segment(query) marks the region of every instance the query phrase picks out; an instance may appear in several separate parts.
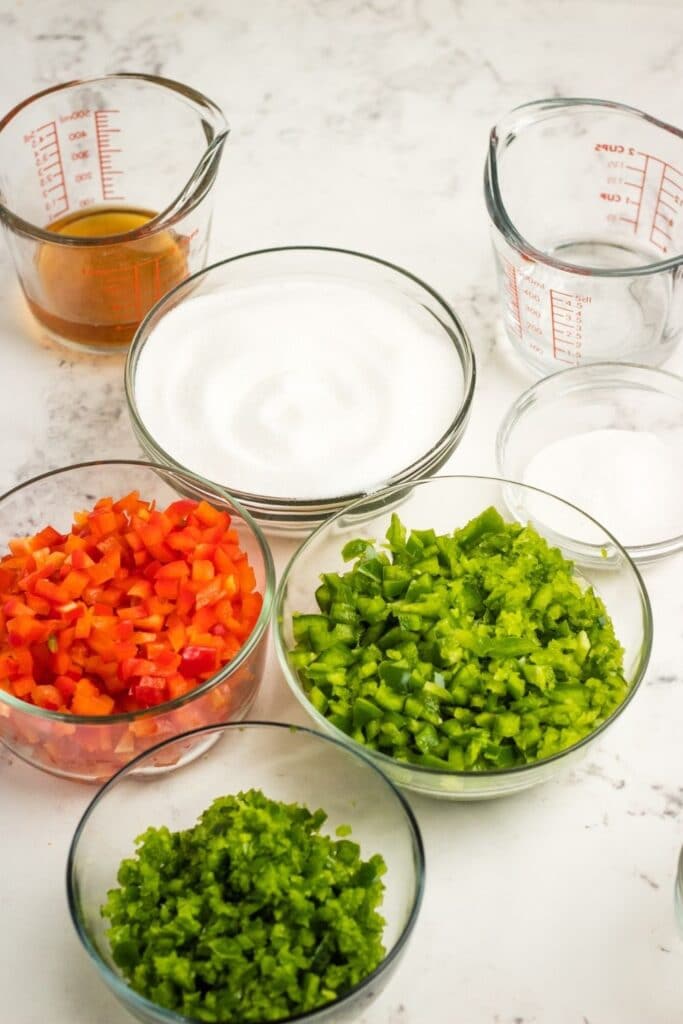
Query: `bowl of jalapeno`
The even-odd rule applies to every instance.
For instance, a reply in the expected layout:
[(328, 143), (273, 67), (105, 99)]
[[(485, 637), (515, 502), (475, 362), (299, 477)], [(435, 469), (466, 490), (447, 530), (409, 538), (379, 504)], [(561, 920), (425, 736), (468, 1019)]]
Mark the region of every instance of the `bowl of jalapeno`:
[[(95, 797), (83, 815), (72, 842), (67, 869), (67, 891), (72, 919), (81, 943), (104, 983), (128, 1011), (146, 1024), (243, 1024), (269, 1021), (328, 1024), (359, 1019), (396, 969), (417, 921), (424, 887), (424, 853), (418, 825), (406, 800), (364, 753), (306, 728), (281, 723), (249, 722), (207, 727), (161, 744), (118, 773)], [(177, 771), (156, 778), (150, 787), (139, 776), (160, 757), (174, 761), (188, 741), (212, 749)]]
[[(361, 748), (399, 785), (426, 795), (463, 800), (497, 796), (527, 788), (570, 766), (610, 729), (635, 695), (647, 667), (652, 637), (651, 607), (639, 572), (619, 542), (579, 509), (549, 494), (494, 477), (438, 477), (388, 489), (357, 501), (322, 525), (294, 555), (279, 585), (275, 607), (277, 653), (288, 684), (318, 726), (350, 746)], [(601, 557), (580, 561), (563, 546), (563, 536), (581, 535), (587, 521), (601, 540)], [(507, 510), (517, 488), (526, 491), (527, 507), (542, 507), (542, 516), (526, 523), (512, 522)]]

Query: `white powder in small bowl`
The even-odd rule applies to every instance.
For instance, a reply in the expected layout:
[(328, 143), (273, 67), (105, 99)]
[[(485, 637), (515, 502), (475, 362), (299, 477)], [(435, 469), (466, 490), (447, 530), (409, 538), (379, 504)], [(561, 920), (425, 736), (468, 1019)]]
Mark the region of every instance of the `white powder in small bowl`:
[[(658, 543), (683, 534), (683, 452), (676, 450), (654, 432), (619, 429), (602, 429), (580, 433), (551, 443), (537, 452), (524, 469), (523, 482), (545, 490), (574, 504), (594, 518), (616, 537), (622, 545), (629, 547)], [(558, 533), (572, 536), (578, 518), (568, 508), (566, 525), (558, 521), (557, 514), (553, 515), (552, 528)], [(543, 499), (528, 498), (527, 511), (534, 517), (543, 520)], [(573, 539), (591, 543), (602, 543), (598, 530), (594, 536), (584, 535)]]

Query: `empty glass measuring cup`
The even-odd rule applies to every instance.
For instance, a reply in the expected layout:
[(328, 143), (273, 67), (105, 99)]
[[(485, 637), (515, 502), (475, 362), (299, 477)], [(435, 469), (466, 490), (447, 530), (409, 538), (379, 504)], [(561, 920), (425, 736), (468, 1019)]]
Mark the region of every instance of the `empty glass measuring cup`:
[(62, 342), (97, 351), (126, 347), (147, 311), (165, 292), (206, 264), (211, 217), (212, 191), (228, 129), (220, 109), (199, 92), (173, 81), (147, 75), (119, 74), (68, 83), (43, 91), (20, 103), (0, 121), (0, 215), (19, 279), (31, 312), (47, 332)]
[(551, 99), (527, 104), (513, 110), (492, 130), (485, 174), (485, 197), (492, 224), (504, 327), (513, 347), (541, 374), (587, 362), (622, 361), (659, 366), (672, 352), (683, 332), (683, 132), (635, 109), (615, 103), (588, 99)]

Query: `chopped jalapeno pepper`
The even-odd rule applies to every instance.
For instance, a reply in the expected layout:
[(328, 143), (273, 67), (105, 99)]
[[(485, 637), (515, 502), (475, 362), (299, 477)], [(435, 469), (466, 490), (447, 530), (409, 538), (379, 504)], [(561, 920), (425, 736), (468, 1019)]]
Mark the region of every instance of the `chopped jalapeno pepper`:
[(385, 862), (378, 853), (363, 861), (359, 845), (348, 838), (352, 829), (343, 823), (336, 828), (336, 839), (322, 833), (326, 812), (269, 799), (258, 789), (216, 799), (192, 828), (176, 833), (165, 827), (150, 827), (138, 838), (135, 854), (121, 862), (117, 875), (118, 887), (110, 890), (100, 913), (109, 920), (108, 936), (112, 957), (133, 989), (164, 1008), (196, 1021), (242, 1024), (277, 1020), (307, 1013), (345, 994), (376, 968), (386, 952), (382, 944), (384, 921), (377, 909), (383, 901)]
[(324, 574), (316, 595), (321, 614), (293, 616), (295, 646), (289, 657), (315, 707), (335, 725), (358, 740), (395, 758), (442, 769), (486, 771), (529, 763), (564, 750), (595, 729), (623, 701), (629, 689), (623, 674), (623, 652), (601, 599), (578, 579), (571, 564), (531, 527), (507, 522), (491, 507), (451, 535), (436, 535), (433, 530), (408, 530), (394, 514), (383, 548), (366, 539), (351, 540), (343, 549), (343, 558), (354, 563), (345, 574)]

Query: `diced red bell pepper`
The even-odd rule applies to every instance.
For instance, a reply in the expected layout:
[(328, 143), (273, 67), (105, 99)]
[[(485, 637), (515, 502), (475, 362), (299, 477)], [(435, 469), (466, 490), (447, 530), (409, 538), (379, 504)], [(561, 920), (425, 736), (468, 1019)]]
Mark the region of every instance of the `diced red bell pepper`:
[(206, 501), (201, 501), (194, 510), (194, 514), (200, 523), (209, 526), (217, 525), (222, 519), (228, 521), (223, 524), (223, 529), (227, 529), (229, 522), (229, 517), (223, 512), (210, 505)]
[(10, 643), (14, 646), (25, 646), (45, 642), (52, 631), (50, 620), (42, 621), (31, 615), (21, 615), (7, 621), (7, 632)]
[[(155, 577), (157, 580), (164, 579), (170, 579), (175, 580), (186, 579), (190, 574), (191, 568), (185, 560), (174, 559), (160, 566)], [(195, 567), (193, 562), (192, 570)]]
[[(17, 696), (48, 710), (68, 711), (83, 716), (112, 714), (154, 706), (185, 694), (234, 656), (259, 615), (262, 597), (255, 591), (255, 577), (227, 513), (206, 503), (182, 499), (161, 510), (132, 491), (115, 502), (109, 497), (98, 500), (93, 509), (76, 512), (68, 535), (47, 527), (34, 536), (10, 541), (9, 553), (0, 559), (0, 685)], [(131, 724), (126, 736), (155, 736), (157, 725), (149, 719)], [(96, 758), (105, 750), (93, 733), (88, 748)]]
[(149, 707), (159, 705), (168, 699), (167, 685), (165, 679), (155, 676), (143, 676), (133, 689), (133, 695), (141, 707)]
[[(214, 579), (215, 573), (214, 563), (208, 559), (201, 559), (197, 556), (192, 563), (192, 571), (191, 576), (194, 581), (202, 583), (206, 583)], [(206, 545), (201, 546), (206, 548)]]
[(76, 688), (76, 681), (69, 676), (65, 675), (57, 675), (55, 678), (54, 685), (58, 690), (62, 698), (62, 703), (67, 704), (73, 696)]
[(224, 595), (225, 591), (223, 578), (219, 576), (201, 587), (196, 596), (195, 605), (198, 610), (209, 605), (217, 603)]
[(56, 711), (62, 707), (64, 703), (62, 695), (60, 691), (55, 685), (50, 684), (34, 685), (31, 694), (33, 703), (48, 710)]
[(168, 621), (168, 635), (173, 651), (178, 652), (186, 643), (186, 630), (184, 625), (177, 615), (170, 615)]
[(190, 678), (217, 671), (217, 653), (215, 649), (209, 647), (199, 646), (188, 646), (181, 652), (181, 661), (179, 669), (180, 673), (186, 678)]
[(164, 616), (160, 613), (155, 613), (136, 620), (136, 625), (143, 630), (148, 630), (158, 632), (163, 628)]
[(31, 694), (36, 684), (33, 676), (29, 675), (19, 676), (12, 680), (12, 691), (16, 697), (23, 699), (28, 698)]
[(33, 593), (27, 593), (26, 595), (25, 602), (32, 613), (39, 616), (49, 616), (52, 607), (49, 601)]
[(3, 613), (7, 620), (22, 616), (32, 616), (35, 614), (32, 608), (28, 606), (25, 602), (16, 597), (10, 597), (5, 602), (3, 606)]
[(125, 513), (129, 516), (135, 513), (140, 504), (140, 496), (138, 490), (133, 490), (119, 499), (113, 502), (112, 506), (115, 512), (121, 513)]
[(100, 586), (104, 583), (114, 579), (117, 567), (114, 561), (105, 557), (99, 562), (93, 564), (86, 570), (90, 578), (90, 582)]
[(75, 548), (70, 555), (71, 561), (71, 566), (74, 571), (81, 571), (87, 569), (94, 564), (93, 560), (83, 548)]
[(167, 680), (168, 700), (174, 700), (188, 693), (195, 685), (191, 679), (187, 679), (179, 674), (175, 674)]
[(37, 548), (53, 548), (57, 545), (63, 543), (67, 536), (60, 533), (51, 526), (47, 526), (32, 538)]
[(252, 593), (256, 586), (256, 579), (253, 569), (245, 559), (241, 559), (237, 566), (237, 572), (240, 590), (242, 594)]
[(163, 599), (174, 601), (177, 599), (180, 585), (178, 580), (174, 579), (156, 579), (154, 586), (154, 591), (156, 596)]
[(189, 515), (195, 511), (196, 507), (196, 502), (190, 499), (179, 499), (168, 506), (166, 510), (166, 516), (174, 526), (183, 525), (186, 521)]
[(150, 675), (154, 674), (155, 668), (154, 662), (148, 659), (137, 657), (130, 657), (119, 663), (119, 674), (122, 679), (126, 680), (133, 676), (141, 677), (145, 675)]
[(72, 700), (71, 709), (74, 714), (83, 716), (98, 715), (110, 715), (114, 708), (114, 700), (109, 695), (103, 694), (93, 682), (86, 678), (82, 678), (77, 682)]

